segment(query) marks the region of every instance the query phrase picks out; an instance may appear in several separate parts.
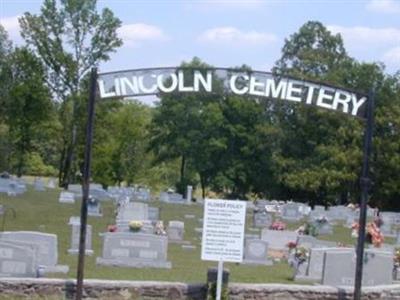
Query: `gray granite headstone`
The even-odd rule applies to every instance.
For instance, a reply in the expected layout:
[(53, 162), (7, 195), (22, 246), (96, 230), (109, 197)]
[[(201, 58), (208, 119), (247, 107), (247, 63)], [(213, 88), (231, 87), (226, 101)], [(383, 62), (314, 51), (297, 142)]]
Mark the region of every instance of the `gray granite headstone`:
[(45, 191), (45, 186), (43, 180), (40, 178), (38, 178), (34, 180), (34, 187), (35, 191)]
[(192, 200), (192, 195), (193, 187), (190, 185), (187, 186), (186, 201), (189, 205), (190, 204)]
[(101, 209), (101, 205), (99, 201), (95, 199), (96, 200), (89, 200), (87, 206), (87, 210), (88, 216), (99, 217), (103, 216), (102, 215)]
[[(353, 249), (348, 251), (326, 251), (324, 255), (324, 262), (322, 284), (336, 286), (354, 286), (355, 267), (356, 259), (355, 251)], [(393, 259), (393, 255), (388, 252), (379, 252), (371, 250), (366, 250), (363, 265), (363, 278), (362, 282), (363, 286), (387, 285), (392, 283)]]
[[(78, 217), (74, 217), (76, 218), (71, 218), (69, 224), (71, 227), (71, 245), (69, 250), (68, 248), (68, 252), (69, 254), (73, 254), (75, 255), (79, 253), (79, 249), (80, 229), (80, 218)], [(93, 254), (92, 243), (92, 227), (91, 225), (87, 225), (86, 231), (85, 248), (85, 254), (87, 255), (91, 255)]]
[(184, 231), (184, 222), (178, 221), (170, 221), (168, 225), (167, 231), (168, 239), (169, 242), (179, 242), (183, 241)]
[(160, 211), (158, 207), (148, 207), (148, 216), (149, 220), (156, 221), (160, 220)]
[(107, 233), (103, 234), (103, 246), (102, 257), (98, 257), (96, 260), (97, 264), (101, 265), (126, 267), (147, 268), (171, 268), (171, 263), (167, 261), (168, 239), (166, 236), (162, 236), (147, 234), (136, 234), (115, 232), (113, 233)]
[(37, 277), (38, 268), (37, 259), (36, 255), (34, 250), (28, 246), (20, 245), (11, 241), (6, 241), (0, 240), (0, 277)]
[(270, 230), (266, 228), (262, 230), (261, 235), (261, 239), (264, 241), (268, 242), (269, 247), (272, 249), (284, 250), (288, 250), (287, 246), (289, 242), (296, 242), (298, 235), (296, 232), (292, 231), (288, 231), (286, 230), (282, 231), (274, 230)]
[(57, 237), (55, 234), (51, 234), (39, 232), (27, 231), (15, 231), (11, 232), (0, 232), (0, 241), (19, 241), (33, 244), (39, 246), (38, 263), (39, 265), (48, 266), (56, 266), (58, 259), (58, 246)]
[(271, 225), (273, 221), (273, 217), (272, 214), (265, 211), (254, 211), (253, 218), (253, 225), (254, 227), (258, 227), (265, 228), (265, 227), (269, 228)]
[(282, 207), (282, 219), (288, 222), (297, 222), (301, 220), (303, 216), (304, 215), (300, 212), (299, 205), (296, 203), (288, 203)]
[(272, 265), (272, 261), (268, 259), (268, 243), (265, 241), (258, 239), (246, 238), (245, 243), (244, 252), (243, 263), (247, 264), (266, 265)]
[(128, 203), (125, 205), (120, 207), (117, 217), (117, 220), (126, 221), (142, 221), (147, 220), (149, 219), (148, 214), (148, 204), (139, 202), (134, 202), (132, 203)]
[(75, 203), (75, 195), (73, 193), (69, 192), (66, 192), (64, 191), (60, 193), (59, 200), (60, 203)]

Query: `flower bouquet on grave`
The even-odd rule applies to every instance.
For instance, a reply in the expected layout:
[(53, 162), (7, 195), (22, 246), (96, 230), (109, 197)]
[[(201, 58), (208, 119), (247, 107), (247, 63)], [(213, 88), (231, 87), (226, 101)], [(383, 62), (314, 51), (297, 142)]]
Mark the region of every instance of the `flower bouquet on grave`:
[(136, 232), (140, 231), (143, 225), (144, 224), (140, 221), (134, 220), (129, 222), (129, 227), (130, 231), (135, 232)]
[(107, 227), (107, 231), (110, 232), (116, 232), (117, 230), (117, 226), (113, 224), (112, 225), (108, 225)]
[(294, 257), (298, 264), (301, 264), (308, 260), (309, 255), (309, 251), (306, 247), (300, 246), (301, 247), (296, 247), (294, 253)]
[(369, 242), (373, 244), (373, 246), (379, 248), (383, 244), (384, 240), (383, 234), (381, 233), (379, 228), (378, 227), (375, 223), (376, 222), (371, 222), (367, 224), (366, 229), (366, 238), (367, 242)]
[(394, 263), (393, 268), (393, 277), (396, 281), (397, 280), (400, 267), (400, 248), (398, 247), (396, 247), (394, 251), (394, 255), (393, 260)]
[(297, 243), (292, 241), (288, 243), (287, 243), (286, 247), (287, 246), (289, 250), (289, 255), (293, 253), (295, 250), (297, 246)]
[(304, 233), (306, 235), (314, 236), (314, 237), (318, 235), (318, 230), (316, 226), (312, 223), (309, 222), (305, 224)]
[(307, 261), (308, 261), (309, 255), (309, 249), (303, 246), (298, 247), (297, 245), (296, 247), (292, 249), (292, 253), (291, 257), (292, 257), (288, 262), (290, 266), (294, 268), (294, 272), (293, 275), (294, 277), (298, 274), (300, 266)]
[(351, 237), (356, 238), (358, 238), (359, 223), (357, 222), (353, 222), (353, 224), (351, 226)]
[(157, 221), (156, 225), (155, 226), (155, 234), (158, 235), (166, 235), (166, 232), (164, 226), (163, 221)]
[(304, 224), (300, 226), (295, 230), (296, 233), (300, 235), (304, 235), (305, 233), (304, 234), (305, 230), (305, 226), (307, 225)]
[(286, 228), (286, 224), (281, 221), (275, 221), (271, 224), (270, 229), (273, 230), (285, 230)]

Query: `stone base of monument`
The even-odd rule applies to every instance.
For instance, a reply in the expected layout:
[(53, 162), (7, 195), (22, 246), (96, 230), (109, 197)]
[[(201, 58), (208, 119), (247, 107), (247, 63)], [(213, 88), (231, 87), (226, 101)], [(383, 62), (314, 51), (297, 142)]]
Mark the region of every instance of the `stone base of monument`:
[(190, 241), (183, 240), (171, 239), (169, 237), (168, 242), (168, 243), (172, 244), (187, 245), (191, 244)]
[(97, 213), (91, 212), (89, 213), (88, 211), (88, 216), (95, 217), (101, 217), (104, 215), (101, 213)]
[(273, 265), (273, 261), (268, 259), (269, 260), (262, 260), (264, 261), (256, 260), (252, 260), (244, 259), (242, 262), (242, 264), (250, 266), (261, 266), (259, 265), (267, 266), (271, 266)]
[[(68, 249), (68, 253), (72, 255), (77, 255), (79, 254), (79, 250), (77, 249)], [(90, 256), (92, 256), (94, 252), (93, 250), (87, 249), (85, 251), (85, 255)]]
[(97, 257), (96, 262), (97, 265), (109, 266), (120, 267), (143, 268), (160, 268), (171, 269), (172, 267), (172, 263), (168, 261), (147, 261), (139, 259), (134, 259), (130, 258), (129, 260), (123, 259), (116, 259), (118, 258), (110, 259), (106, 259), (101, 257)]
[(301, 275), (297, 275), (294, 277), (294, 281), (296, 282), (307, 283), (314, 283), (321, 284), (321, 278), (309, 276)]
[(269, 248), (268, 251), (268, 256), (275, 259), (275, 258), (282, 259), (287, 259), (289, 255), (289, 250), (287, 249), (279, 249)]
[(54, 266), (46, 266), (40, 267), (38, 268), (43, 268), (43, 274), (58, 273), (67, 274), (69, 271), (69, 266), (65, 265), (56, 265)]

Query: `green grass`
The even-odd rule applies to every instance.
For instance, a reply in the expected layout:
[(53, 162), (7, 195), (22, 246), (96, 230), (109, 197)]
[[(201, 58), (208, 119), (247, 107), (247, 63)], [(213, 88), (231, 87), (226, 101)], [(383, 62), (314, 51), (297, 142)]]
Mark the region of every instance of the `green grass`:
[[(160, 208), (160, 217), (166, 225), (170, 220), (183, 220), (185, 224), (185, 239), (198, 247), (194, 250), (183, 250), (180, 245), (170, 244), (168, 250), (168, 260), (172, 262), (172, 269), (144, 269), (97, 266), (95, 262), (97, 256), (101, 256), (102, 242), (99, 233), (105, 232), (107, 225), (115, 223), (115, 207), (112, 202), (102, 202), (103, 217), (88, 217), (88, 224), (92, 225), (92, 246), (95, 254), (85, 257), (85, 278), (109, 279), (116, 280), (142, 280), (175, 281), (193, 283), (206, 281), (206, 275), (208, 267), (216, 267), (217, 262), (205, 262), (200, 259), (200, 233), (195, 232), (195, 227), (201, 227), (201, 223), (197, 220), (203, 216), (202, 206), (198, 205), (189, 206), (163, 203), (152, 201), (149, 206), (156, 206)], [(10, 197), (0, 194), (0, 203), (15, 210), (16, 218), (12, 218), (11, 214), (7, 215), (5, 222), (5, 231), (24, 230), (39, 231), (56, 234), (58, 238), (58, 264), (69, 265), (71, 271), (67, 274), (55, 274), (54, 277), (69, 278), (76, 278), (77, 256), (70, 255), (66, 252), (70, 245), (71, 231), (68, 221), (70, 216), (80, 216), (80, 200), (73, 204), (63, 204), (58, 202), (60, 190), (56, 189), (43, 192), (37, 192), (30, 188), (25, 194), (17, 197)], [(269, 266), (254, 266), (226, 263), (225, 267), (230, 268), (231, 282), (256, 283), (292, 283), (292, 271), (286, 262), (282, 262)], [(339, 241), (348, 244), (354, 244), (354, 240), (350, 236), (350, 229), (335, 226), (333, 235), (318, 237), (322, 239)], [(193, 219), (185, 219), (184, 214), (192, 214), (197, 216)], [(247, 227), (251, 226), (251, 214), (247, 214)], [(290, 230), (297, 228), (301, 223), (289, 225)], [(0, 227), (2, 220), (0, 216)]]

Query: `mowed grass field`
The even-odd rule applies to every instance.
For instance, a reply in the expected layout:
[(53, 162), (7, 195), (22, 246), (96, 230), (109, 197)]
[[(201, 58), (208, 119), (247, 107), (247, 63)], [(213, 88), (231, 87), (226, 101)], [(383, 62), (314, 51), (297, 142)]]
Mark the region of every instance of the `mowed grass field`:
[[(195, 250), (184, 250), (179, 244), (168, 244), (168, 260), (172, 262), (172, 269), (152, 269), (124, 268), (97, 266), (95, 262), (97, 256), (101, 256), (102, 246), (102, 240), (99, 234), (106, 231), (107, 225), (115, 223), (115, 206), (113, 202), (102, 202), (103, 217), (88, 217), (88, 224), (92, 225), (92, 242), (94, 254), (85, 258), (85, 278), (120, 280), (176, 281), (181, 282), (195, 283), (205, 282), (208, 267), (216, 267), (217, 263), (202, 261), (200, 257), (201, 245), (200, 239), (201, 234), (194, 230), (203, 226), (198, 219), (203, 217), (203, 207), (197, 204), (187, 205), (167, 204), (152, 200), (148, 205), (159, 207), (161, 220), (166, 224), (171, 220), (180, 220), (185, 222), (185, 232), (184, 239), (197, 247)], [(58, 263), (62, 265), (69, 265), (70, 271), (66, 274), (54, 274), (53, 277), (64, 278), (76, 278), (77, 256), (66, 253), (70, 246), (71, 228), (68, 224), (70, 216), (79, 216), (81, 201), (77, 201), (73, 204), (65, 204), (57, 202), (61, 189), (54, 189), (43, 192), (34, 191), (28, 184), (28, 191), (24, 194), (13, 198), (0, 193), (0, 203), (7, 208), (12, 208), (16, 213), (14, 219), (12, 213), (7, 213), (4, 221), (4, 231), (11, 231), (23, 230), (32, 231), (38, 231), (56, 234), (58, 238)], [(225, 267), (230, 269), (230, 282), (255, 283), (293, 283), (292, 278), (293, 272), (286, 262), (279, 262), (271, 266), (255, 266), (226, 263)], [(350, 237), (350, 230), (341, 226), (335, 226), (333, 235), (320, 237), (322, 239), (338, 241), (352, 246), (356, 241)], [(247, 212), (246, 231), (253, 234), (261, 232), (248, 231), (251, 225), (251, 212)], [(291, 230), (297, 228), (301, 223), (288, 225)], [(186, 214), (196, 215), (195, 219), (185, 219)], [(4, 216), (0, 216), (0, 226), (2, 226)]]

